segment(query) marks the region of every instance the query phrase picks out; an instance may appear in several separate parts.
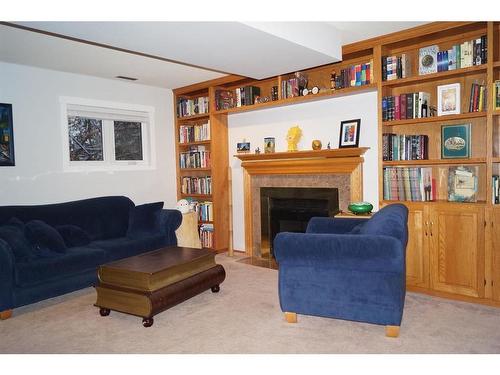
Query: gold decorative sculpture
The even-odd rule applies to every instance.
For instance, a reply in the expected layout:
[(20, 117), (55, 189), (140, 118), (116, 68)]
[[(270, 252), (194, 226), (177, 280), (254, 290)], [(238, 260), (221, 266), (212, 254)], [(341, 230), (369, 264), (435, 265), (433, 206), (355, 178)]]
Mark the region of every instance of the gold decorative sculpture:
[(322, 148), (322, 142), (319, 140), (313, 140), (312, 143), (312, 149), (315, 150), (321, 150)]
[(288, 143), (288, 147), (287, 151), (289, 152), (298, 151), (297, 144), (299, 142), (302, 135), (302, 132), (299, 126), (294, 126), (289, 129), (287, 134), (286, 139)]

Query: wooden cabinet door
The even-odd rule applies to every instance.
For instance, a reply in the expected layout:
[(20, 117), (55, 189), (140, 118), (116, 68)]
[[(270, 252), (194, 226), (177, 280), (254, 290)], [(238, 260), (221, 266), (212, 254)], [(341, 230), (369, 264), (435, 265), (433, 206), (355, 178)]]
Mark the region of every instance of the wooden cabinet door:
[(429, 288), (429, 247), (427, 241), (428, 235), (428, 220), (426, 217), (427, 213), (424, 213), (424, 206), (420, 207), (409, 207), (408, 226), (408, 242), (406, 252), (406, 281), (408, 285)]
[(495, 207), (492, 211), (492, 217), (491, 215), (493, 221), (492, 226), (491, 236), (492, 246), (492, 279), (493, 283), (492, 287), (492, 296), (494, 300), (500, 301), (500, 210)]
[(429, 235), (431, 254), (430, 260), (431, 274), (431, 288), (440, 291), (475, 297), (484, 297), (484, 208), (458, 204), (454, 208), (449, 205), (432, 207), (429, 217), (430, 221), (430, 231)]

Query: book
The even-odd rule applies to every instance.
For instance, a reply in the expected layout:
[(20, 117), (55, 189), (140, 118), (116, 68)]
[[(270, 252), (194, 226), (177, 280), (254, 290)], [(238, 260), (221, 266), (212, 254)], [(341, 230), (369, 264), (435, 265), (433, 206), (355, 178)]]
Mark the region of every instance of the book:
[(436, 73), (437, 71), (437, 56), (439, 49), (437, 45), (433, 45), (419, 49), (419, 74), (422, 75)]
[(478, 166), (455, 166), (449, 167), (448, 174), (448, 201), (457, 202), (477, 202), (478, 176)]
[(500, 80), (496, 80), (493, 84), (493, 105), (495, 110), (499, 110), (500, 108)]

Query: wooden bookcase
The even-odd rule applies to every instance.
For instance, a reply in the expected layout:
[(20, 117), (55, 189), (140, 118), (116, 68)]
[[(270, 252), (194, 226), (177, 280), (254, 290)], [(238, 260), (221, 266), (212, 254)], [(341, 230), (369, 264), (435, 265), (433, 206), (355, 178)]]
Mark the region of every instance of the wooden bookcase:
[[(500, 22), (436, 22), (399, 32), (343, 46), (343, 62), (305, 70), (309, 79), (308, 87), (320, 86), (319, 94), (286, 98), (281, 97), (281, 83), (291, 77), (292, 73), (257, 81), (245, 77), (230, 76), (174, 90), (174, 101), (183, 96), (209, 95), (210, 113), (202, 119), (209, 118), (212, 129), (212, 138), (207, 146), (212, 154), (212, 167), (208, 170), (195, 172), (204, 174), (211, 173), (213, 180), (212, 197), (202, 197), (212, 200), (214, 206), (215, 250), (222, 251), (228, 249), (230, 227), (229, 214), (230, 203), (228, 159), (229, 149), (227, 134), (228, 118), (231, 114), (355, 94), (365, 91), (378, 91), (379, 186), (381, 206), (395, 202), (383, 200), (383, 171), (385, 167), (431, 167), (436, 181), (437, 200), (428, 202), (400, 201), (409, 208), (409, 239), (407, 251), (407, 285), (410, 290), (452, 298), (500, 306), (500, 206), (492, 202), (492, 176), (500, 173), (500, 110), (495, 110), (492, 102), (493, 82), (500, 79)], [(431, 94), (430, 105), (437, 106), (437, 86), (458, 82), (461, 87), (461, 113), (453, 115), (383, 122), (381, 101), (384, 96), (423, 91)], [(418, 56), (420, 48), (436, 44), (442, 50), (487, 34), (488, 59), (486, 64), (425, 75), (418, 75)], [(382, 161), (382, 137), (383, 133), (390, 133), (411, 135), (424, 134), (429, 136), (429, 160)], [(477, 203), (447, 202), (447, 185), (449, 166), (478, 166), (478, 184)], [(262, 96), (270, 96), (271, 86), (278, 86), (278, 100), (216, 111), (215, 106), (215, 90), (222, 89), (231, 90), (250, 84), (260, 88)], [(471, 157), (464, 159), (441, 159), (441, 126), (447, 124), (460, 124), (471, 123)], [(371, 61), (371, 82), (367, 85), (330, 90), (331, 73), (348, 66)], [(399, 55), (406, 53), (411, 62), (409, 77), (382, 82), (382, 56)], [(473, 81), (487, 86), (487, 111), (468, 113), (470, 87)], [(175, 119), (176, 137), (180, 123), (200, 120), (196, 116), (190, 119)], [(181, 176), (192, 172), (182, 171), (177, 168), (178, 184)], [(177, 144), (177, 156), (184, 146)], [(178, 197), (184, 198), (178, 185)]]
[[(315, 86), (320, 87), (320, 93), (286, 98), (281, 97), (281, 82), (291, 77), (293, 73), (261, 80), (254, 80), (239, 76), (231, 76), (176, 89), (174, 91), (176, 154), (177, 198), (191, 198), (200, 202), (207, 201), (212, 202), (213, 210), (213, 217), (214, 237), (212, 250), (219, 252), (230, 250), (230, 236), (231, 232), (230, 213), (231, 204), (230, 199), (228, 125), (228, 119), (231, 114), (273, 107), (292, 105), (300, 103), (356, 94), (365, 91), (375, 91), (377, 87), (376, 80), (372, 72), (371, 83), (360, 86), (356, 86), (332, 90), (330, 80), (333, 71), (337, 72), (349, 66), (368, 63), (373, 59), (372, 48), (366, 48), (347, 55), (342, 62), (314, 68), (302, 71), (308, 75), (308, 88)], [(217, 111), (215, 104), (215, 90), (232, 90), (249, 85), (260, 87), (261, 96), (271, 96), (271, 90), (273, 86), (278, 86), (278, 99), (276, 100)], [(203, 145), (211, 153), (211, 166), (207, 168), (185, 169), (180, 168), (180, 154), (189, 150), (190, 147)], [(209, 113), (185, 117), (179, 117), (177, 111), (178, 101), (182, 98), (191, 99), (209, 95)], [(210, 121), (211, 137), (208, 141), (189, 143), (180, 143), (179, 132), (181, 126), (201, 124)], [(212, 191), (210, 195), (190, 194), (183, 194), (181, 190), (182, 178), (186, 176), (212, 176)]]

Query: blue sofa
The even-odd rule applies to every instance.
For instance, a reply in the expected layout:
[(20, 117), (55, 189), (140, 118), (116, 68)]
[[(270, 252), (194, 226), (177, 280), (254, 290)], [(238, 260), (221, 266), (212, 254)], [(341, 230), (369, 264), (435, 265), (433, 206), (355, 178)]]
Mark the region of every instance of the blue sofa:
[(386, 335), (394, 337), (398, 335), (402, 317), (406, 290), (405, 279), (405, 255), (408, 233), (407, 226), (408, 210), (403, 204), (391, 204), (381, 209), (369, 219), (353, 218), (312, 218), (308, 224), (306, 233), (278, 233), (274, 243), (275, 254), (279, 267), (279, 296), (281, 308), (289, 322), (296, 322), (297, 314), (302, 314), (373, 323), (386, 326)]
[(4, 206), (0, 208), (0, 317), (9, 318), (14, 308), (90, 286), (97, 281), (97, 267), (104, 263), (167, 246), (177, 245), (175, 231), (183, 220), (180, 211), (163, 209), (163, 202), (135, 206), (129, 198), (121, 196), (111, 196), (74, 201), (57, 204), (26, 206)]

